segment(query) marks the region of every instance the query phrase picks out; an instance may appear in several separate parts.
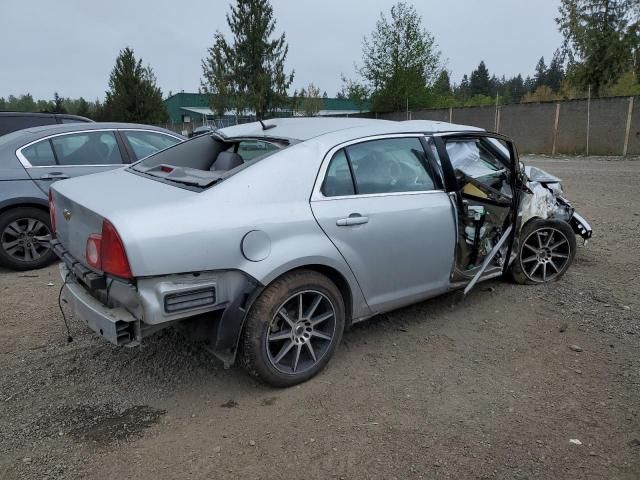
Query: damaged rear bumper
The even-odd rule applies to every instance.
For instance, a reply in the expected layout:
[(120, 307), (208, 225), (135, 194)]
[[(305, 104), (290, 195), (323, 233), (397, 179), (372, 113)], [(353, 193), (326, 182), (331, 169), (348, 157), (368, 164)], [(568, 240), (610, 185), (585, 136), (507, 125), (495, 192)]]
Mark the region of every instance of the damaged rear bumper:
[(64, 296), (74, 314), (83, 321), (96, 333), (111, 343), (119, 346), (129, 344), (136, 338), (136, 326), (140, 327), (136, 318), (124, 308), (109, 308), (87, 292), (86, 288), (76, 282), (65, 264), (60, 263), (60, 273), (63, 279), (66, 279), (64, 287)]
[(135, 283), (122, 281), (91, 271), (71, 256), (58, 240), (52, 240), (52, 249), (61, 258), (60, 273), (64, 283), (63, 294), (74, 315), (105, 340), (117, 346), (134, 346), (140, 344), (142, 340), (170, 325), (187, 324), (186, 320), (195, 320), (203, 326), (204, 336), (200, 339), (206, 341), (211, 352), (228, 365), (234, 362), (239, 338), (248, 307), (262, 289), (261, 285), (251, 277), (238, 270), (209, 271), (190, 274), (176, 274), (154, 277), (138, 278)]

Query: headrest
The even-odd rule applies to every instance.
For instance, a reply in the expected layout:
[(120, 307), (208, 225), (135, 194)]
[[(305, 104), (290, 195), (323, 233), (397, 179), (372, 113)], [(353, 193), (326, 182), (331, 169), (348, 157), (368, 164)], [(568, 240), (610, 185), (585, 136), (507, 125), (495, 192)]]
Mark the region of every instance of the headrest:
[(212, 171), (227, 171), (239, 166), (244, 163), (242, 158), (239, 154), (231, 152), (224, 151), (219, 153), (215, 161), (212, 165), (210, 169)]

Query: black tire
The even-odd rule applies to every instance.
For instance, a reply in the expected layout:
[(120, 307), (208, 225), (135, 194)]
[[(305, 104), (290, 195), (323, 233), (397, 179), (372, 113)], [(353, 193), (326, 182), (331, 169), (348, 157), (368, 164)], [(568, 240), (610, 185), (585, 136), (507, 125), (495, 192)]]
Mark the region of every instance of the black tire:
[[(265, 289), (253, 304), (248, 314), (240, 345), (240, 355), (243, 363), (248, 372), (268, 384), (278, 387), (287, 387), (306, 381), (320, 372), (328, 363), (341, 339), (345, 323), (345, 311), (343, 298), (335, 284), (323, 275), (311, 270), (297, 270), (284, 275), (276, 280)], [(279, 363), (275, 361), (288, 345), (289, 349)], [(292, 311), (290, 305), (301, 306)], [(329, 316), (332, 308), (334, 316)], [(314, 310), (313, 304), (318, 302)], [(298, 316), (295, 311), (302, 312)], [(315, 321), (318, 325), (310, 325)], [(299, 363), (304, 359), (307, 363)]]
[(561, 278), (565, 273), (574, 260), (576, 251), (576, 241), (575, 234), (567, 222), (560, 220), (533, 219), (524, 226), (519, 237), (517, 256), (510, 268), (511, 277), (516, 283), (531, 285), (553, 282)]
[[(41, 268), (50, 264), (56, 257), (54, 253), (42, 239), (45, 230), (50, 239), (51, 229), (49, 213), (41, 209), (30, 207), (19, 207), (3, 212), (0, 216), (0, 265), (16, 270), (23, 271)], [(36, 225), (40, 227), (32, 232), (33, 236), (27, 235), (25, 242), (33, 242), (33, 250), (26, 246), (30, 243), (23, 243), (17, 249), (13, 244), (19, 237), (15, 235), (16, 231), (13, 226), (24, 227), (25, 231), (29, 229), (29, 225)], [(25, 248), (29, 248), (29, 253), (25, 254)], [(37, 252), (37, 256), (31, 252)]]

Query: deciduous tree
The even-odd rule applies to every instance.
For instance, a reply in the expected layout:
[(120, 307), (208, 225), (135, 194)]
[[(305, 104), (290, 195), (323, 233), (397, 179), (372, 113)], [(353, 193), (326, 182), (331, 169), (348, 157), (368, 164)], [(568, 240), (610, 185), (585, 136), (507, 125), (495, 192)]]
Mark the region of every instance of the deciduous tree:
[(406, 3), (399, 2), (391, 8), (390, 15), (381, 14), (374, 31), (363, 40), (363, 63), (359, 71), (372, 93), (373, 109), (377, 111), (394, 110), (403, 110), (407, 107), (412, 108), (420, 106), (428, 94), (427, 87), (431, 85), (440, 70), (440, 53), (437, 49), (434, 37), (422, 26), (422, 19), (413, 6)]

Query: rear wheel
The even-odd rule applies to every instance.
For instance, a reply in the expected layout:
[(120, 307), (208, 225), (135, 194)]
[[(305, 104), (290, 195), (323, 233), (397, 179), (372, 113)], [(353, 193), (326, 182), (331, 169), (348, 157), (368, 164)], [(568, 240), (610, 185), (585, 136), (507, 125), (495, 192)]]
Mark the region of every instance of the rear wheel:
[(257, 376), (266, 383), (280, 387), (290, 386), (306, 381), (321, 371), (331, 358), (342, 336), (345, 320), (345, 312), (343, 300), (337, 287), (326, 277), (314, 271), (301, 270), (286, 274), (269, 285), (252, 306), (247, 318), (241, 345), (243, 362), (250, 373)]
[(522, 230), (520, 237), (520, 245), (517, 257), (511, 267), (511, 273), (514, 280), (521, 284), (536, 284), (552, 282), (562, 277), (572, 263), (575, 256), (576, 246), (575, 234), (567, 222), (559, 220), (551, 220), (535, 219), (526, 224)]
[(17, 270), (28, 270), (41, 268), (49, 264), (55, 259), (55, 255), (50, 248), (51, 232), (49, 215), (45, 211), (31, 207), (19, 207), (0, 214), (0, 264), (9, 268)]

